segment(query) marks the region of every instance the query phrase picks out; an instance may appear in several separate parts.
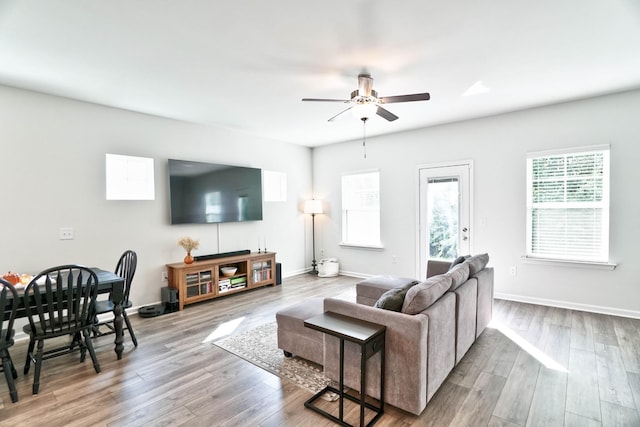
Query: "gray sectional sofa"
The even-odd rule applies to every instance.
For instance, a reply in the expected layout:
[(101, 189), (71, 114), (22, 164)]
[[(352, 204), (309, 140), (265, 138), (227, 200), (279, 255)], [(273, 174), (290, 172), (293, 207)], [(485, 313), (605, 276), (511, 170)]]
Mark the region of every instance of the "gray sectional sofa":
[[(358, 283), (356, 287), (357, 298), (355, 303), (339, 299), (325, 298), (322, 307), (317, 303), (306, 302), (287, 313), (279, 313), (278, 325), (279, 329), (293, 323), (288, 315), (297, 315), (300, 319), (304, 313), (310, 317), (318, 312), (329, 311), (365, 320), (386, 326), (386, 348), (385, 399), (387, 403), (417, 415), (421, 413), (454, 367), (462, 358), (491, 320), (493, 308), (493, 268), (486, 266), (489, 259), (487, 253), (456, 260), (453, 264), (448, 262), (428, 261), (427, 280), (419, 282), (412, 279), (387, 276), (377, 276)], [(323, 342), (316, 342), (316, 349), (324, 348), (323, 358), (314, 355), (314, 360), (324, 365), (324, 375), (337, 381), (339, 377), (339, 339), (323, 334)], [(345, 385), (359, 391), (360, 378), (359, 347), (345, 342)], [(378, 398), (380, 355), (376, 354), (368, 361), (366, 394)], [(293, 343), (305, 342), (305, 350), (310, 344), (295, 337), (289, 336), (278, 344), (287, 353), (299, 354)], [(308, 336), (302, 329), (301, 334)]]

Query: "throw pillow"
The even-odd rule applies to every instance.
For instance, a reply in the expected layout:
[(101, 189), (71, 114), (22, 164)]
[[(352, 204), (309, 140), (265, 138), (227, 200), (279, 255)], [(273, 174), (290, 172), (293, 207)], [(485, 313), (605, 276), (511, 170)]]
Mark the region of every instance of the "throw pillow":
[(451, 285), (451, 277), (444, 275), (436, 275), (410, 288), (407, 292), (401, 311), (407, 314), (416, 314), (421, 312), (430, 306), (447, 291), (448, 291)]
[(381, 295), (374, 305), (374, 307), (388, 310), (393, 311), (399, 312), (402, 308), (407, 290), (402, 288), (395, 288), (387, 291)]
[(450, 290), (454, 290), (467, 281), (470, 272), (468, 263), (461, 263), (463, 264), (458, 264), (452, 269), (445, 274), (450, 277), (452, 281)]
[(469, 275), (470, 277), (474, 276), (483, 269), (488, 264), (489, 256), (486, 252), (485, 254), (473, 255), (464, 262), (469, 264)]
[(415, 280), (403, 286), (402, 289), (403, 289), (407, 290), (421, 282)]
[(374, 307), (393, 311), (400, 312), (402, 308), (406, 294), (409, 289), (420, 282), (417, 281), (413, 281), (400, 288), (391, 289), (382, 294), (380, 298), (375, 302)]

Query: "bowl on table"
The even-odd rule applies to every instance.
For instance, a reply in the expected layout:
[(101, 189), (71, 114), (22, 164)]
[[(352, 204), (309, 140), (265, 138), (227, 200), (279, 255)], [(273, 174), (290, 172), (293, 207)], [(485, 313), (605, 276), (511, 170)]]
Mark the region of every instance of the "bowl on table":
[(236, 267), (221, 267), (220, 270), (223, 275), (223, 276), (228, 277), (232, 276), (236, 273), (237, 269)]

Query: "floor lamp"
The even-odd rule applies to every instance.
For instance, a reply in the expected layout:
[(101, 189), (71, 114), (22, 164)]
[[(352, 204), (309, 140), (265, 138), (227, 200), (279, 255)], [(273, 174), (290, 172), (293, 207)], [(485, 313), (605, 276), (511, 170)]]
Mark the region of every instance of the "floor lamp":
[(317, 265), (315, 254), (315, 214), (323, 214), (322, 204), (321, 200), (310, 199), (305, 201), (304, 209), (304, 213), (312, 215), (312, 242), (313, 250), (312, 271), (309, 273), (316, 275), (318, 274)]

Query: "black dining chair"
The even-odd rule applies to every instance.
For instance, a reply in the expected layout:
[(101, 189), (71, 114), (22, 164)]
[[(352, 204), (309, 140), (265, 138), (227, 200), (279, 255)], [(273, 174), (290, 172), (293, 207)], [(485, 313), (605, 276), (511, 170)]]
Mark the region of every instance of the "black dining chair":
[(2, 361), (2, 366), (10, 392), (10, 396), (13, 403), (18, 402), (18, 396), (14, 381), (17, 377), (17, 372), (14, 366), (8, 349), (14, 344), (14, 337), (15, 331), (13, 327), (19, 301), (17, 293), (13, 285), (4, 279), (0, 279), (0, 354)]
[[(30, 307), (27, 311), (29, 323), (22, 328), (30, 338), (24, 371), (25, 376), (29, 371), (32, 361), (35, 365), (33, 394), (37, 394), (39, 390), (42, 361), (54, 357), (70, 353), (80, 348), (80, 361), (84, 362), (88, 350), (97, 374), (101, 370), (91, 340), (91, 332), (94, 316), (94, 308), (98, 287), (97, 275), (89, 268), (76, 265), (64, 265), (45, 270), (34, 277), (25, 289), (25, 307)], [(60, 337), (71, 336), (70, 342), (58, 347), (44, 351), (44, 341)], [(33, 352), (37, 343), (37, 352)]]
[[(128, 330), (135, 347), (138, 343), (126, 310), (132, 307), (132, 303), (129, 297), (131, 286), (137, 265), (137, 253), (131, 250), (127, 250), (121, 256), (116, 266), (115, 273), (124, 279), (124, 296), (122, 304), (122, 312), (126, 327), (123, 329)], [(113, 318), (100, 322), (97, 316), (101, 314), (113, 313), (114, 305), (110, 294), (109, 299), (96, 301), (96, 317), (94, 323), (94, 336), (108, 335), (114, 333), (115, 329), (113, 325)], [(99, 329), (103, 326), (109, 330), (104, 333)]]

